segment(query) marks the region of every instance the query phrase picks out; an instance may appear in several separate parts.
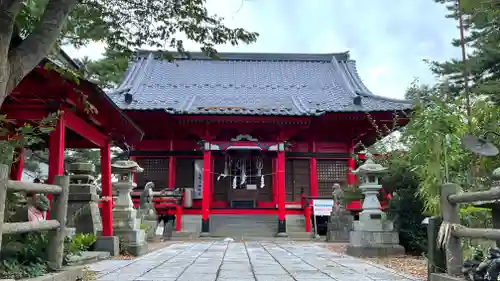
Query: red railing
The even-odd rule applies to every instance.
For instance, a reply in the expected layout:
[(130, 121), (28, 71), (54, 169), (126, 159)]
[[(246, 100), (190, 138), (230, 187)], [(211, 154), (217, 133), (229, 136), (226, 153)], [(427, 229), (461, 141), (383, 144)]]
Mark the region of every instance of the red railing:
[(312, 213), (311, 207), (304, 193), (302, 193), (301, 196), (301, 206), (304, 213), (305, 223), (305, 228), (306, 232), (311, 232), (311, 211)]
[[(154, 197), (153, 200), (154, 206), (158, 215), (176, 215), (176, 225), (175, 227), (176, 231), (181, 231), (182, 219), (183, 209), (185, 197), (183, 192), (181, 202), (179, 205), (176, 198), (169, 197), (163, 198), (165, 197)], [(140, 204), (140, 198), (135, 198), (141, 193), (132, 192), (131, 195), (133, 196), (132, 200), (135, 209), (138, 209)], [(98, 207), (101, 208), (101, 204), (98, 204)], [(114, 208), (114, 203), (113, 206)]]

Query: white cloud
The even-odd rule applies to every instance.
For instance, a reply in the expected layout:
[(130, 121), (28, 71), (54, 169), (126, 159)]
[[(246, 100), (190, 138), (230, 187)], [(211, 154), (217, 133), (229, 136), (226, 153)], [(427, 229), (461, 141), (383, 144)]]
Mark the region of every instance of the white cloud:
[[(326, 53), (350, 51), (351, 57), (357, 61), (359, 73), (373, 93), (402, 99), (406, 88), (417, 76), (423, 83), (432, 83), (435, 79), (422, 59), (441, 60), (459, 56), (459, 51), (450, 45), (451, 39), (458, 36), (457, 23), (445, 18), (446, 11), (444, 7), (429, 0), (383, 0), (377, 1), (355, 0), (317, 0), (311, 1), (295, 0), (207, 0), (208, 10), (225, 18), (225, 23), (231, 27), (240, 27), (261, 33), (258, 41), (252, 45), (234, 46), (226, 45), (218, 47), (218, 51), (255, 52), (270, 52)], [(88, 56), (97, 59), (105, 47), (101, 44), (93, 44), (79, 50), (68, 48), (67, 52), (74, 57)], [(192, 43), (186, 43), (187, 50), (198, 51), (199, 45)]]

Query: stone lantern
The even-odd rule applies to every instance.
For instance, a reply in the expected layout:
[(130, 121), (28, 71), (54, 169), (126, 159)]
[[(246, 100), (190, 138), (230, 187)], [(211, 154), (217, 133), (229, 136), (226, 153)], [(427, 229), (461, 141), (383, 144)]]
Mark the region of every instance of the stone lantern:
[(69, 191), (67, 225), (75, 228), (76, 233), (92, 233), (97, 235), (98, 233), (102, 232), (102, 224), (100, 212), (98, 206), (99, 198), (97, 194), (98, 187), (92, 174), (95, 170), (95, 166), (90, 163), (71, 163), (68, 169), (71, 174), (70, 177), (70, 186)]
[(118, 161), (111, 165), (112, 169), (112, 173), (118, 175), (118, 181), (113, 183), (112, 187), (117, 193), (117, 197), (115, 201), (114, 209), (126, 211), (130, 210), (135, 211), (131, 197), (131, 190), (138, 186), (133, 182), (132, 173), (142, 172), (143, 170), (136, 162), (128, 160), (122, 160)]
[(358, 169), (354, 170), (353, 174), (358, 176), (360, 183), (359, 188), (364, 196), (362, 208), (362, 212), (360, 214), (360, 221), (362, 216), (366, 219), (382, 219), (383, 213), (381, 210), (381, 205), (378, 196), (380, 190), (382, 186), (379, 182), (381, 176), (387, 172), (387, 168), (381, 165), (374, 162), (373, 157), (369, 152), (365, 155), (367, 159), (364, 164), (358, 167)]
[(360, 181), (359, 188), (364, 196), (362, 211), (359, 215), (359, 220), (354, 221), (353, 230), (350, 232), (349, 243), (346, 250), (348, 255), (362, 257), (375, 257), (404, 254), (404, 248), (399, 243), (399, 234), (394, 229), (392, 221), (388, 220), (381, 210), (381, 205), (377, 196), (382, 186), (379, 182), (382, 175), (387, 172), (387, 168), (379, 164), (374, 163), (372, 154), (366, 153), (366, 162), (352, 173), (357, 175)]
[(128, 253), (136, 256), (144, 254), (147, 250), (146, 236), (144, 230), (140, 229), (141, 220), (137, 218), (137, 211), (133, 206), (130, 192), (137, 186), (132, 180), (132, 173), (140, 172), (144, 171), (136, 162), (127, 160), (120, 160), (111, 165), (112, 169), (112, 173), (118, 175), (118, 181), (112, 184), (112, 188), (117, 191), (117, 196), (113, 210), (113, 229), (115, 234), (120, 237), (120, 242)]

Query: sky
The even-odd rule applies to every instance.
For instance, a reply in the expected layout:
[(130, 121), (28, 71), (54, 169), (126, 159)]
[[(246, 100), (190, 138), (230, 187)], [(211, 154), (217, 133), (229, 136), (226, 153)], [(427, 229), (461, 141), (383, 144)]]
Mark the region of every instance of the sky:
[[(460, 50), (451, 46), (451, 40), (458, 37), (459, 32), (455, 21), (445, 18), (446, 11), (445, 7), (430, 0), (379, 0), (375, 1), (365, 0), (207, 0), (207, 7), (210, 12), (225, 18), (225, 24), (230, 27), (241, 27), (261, 34), (256, 42), (250, 45), (232, 46), (220, 46), (216, 49), (220, 52), (302, 53), (331, 53), (349, 51), (352, 59), (356, 60), (359, 73), (365, 84), (374, 94), (394, 98), (403, 98), (406, 89), (416, 78), (423, 83), (433, 83), (435, 79), (423, 59), (442, 61), (452, 58), (459, 58)], [(93, 44), (81, 49), (66, 48), (67, 53), (74, 58), (88, 56), (95, 59), (100, 57), (105, 47), (101, 44)], [(186, 50), (191, 51), (199, 51), (199, 45), (186, 42)]]

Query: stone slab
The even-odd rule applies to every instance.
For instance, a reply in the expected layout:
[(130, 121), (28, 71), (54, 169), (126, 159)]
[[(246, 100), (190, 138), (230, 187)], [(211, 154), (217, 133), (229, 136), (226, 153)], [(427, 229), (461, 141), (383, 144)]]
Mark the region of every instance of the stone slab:
[(172, 245), (127, 262), (121, 262), (109, 260), (90, 265), (90, 270), (97, 271), (98, 281), (119, 281), (123, 280), (152, 281), (246, 281), (340, 281), (371, 281), (375, 280), (394, 281), (413, 281), (420, 280), (416, 278), (408, 278), (382, 266), (376, 266), (362, 260), (347, 256), (342, 256), (326, 249), (315, 243), (305, 243), (284, 241), (280, 242), (270, 240), (238, 242), (226, 242), (219, 241), (198, 241)]

